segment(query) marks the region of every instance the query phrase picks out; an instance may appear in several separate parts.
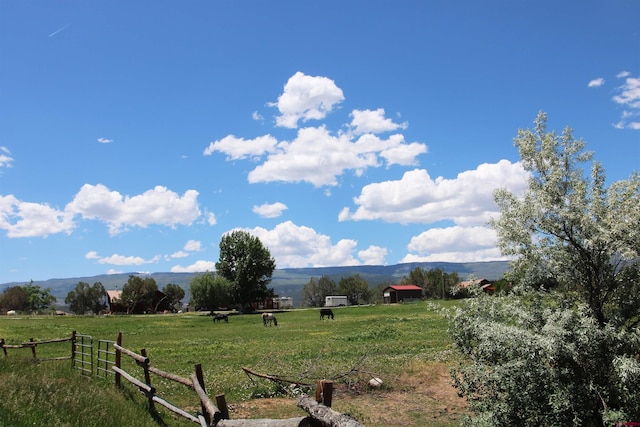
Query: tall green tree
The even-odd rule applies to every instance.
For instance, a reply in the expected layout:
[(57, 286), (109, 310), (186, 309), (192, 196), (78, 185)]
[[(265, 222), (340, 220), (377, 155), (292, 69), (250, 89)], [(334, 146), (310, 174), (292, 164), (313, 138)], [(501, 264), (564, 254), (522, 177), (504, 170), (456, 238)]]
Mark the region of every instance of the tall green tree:
[(274, 295), (273, 289), (267, 288), (276, 266), (275, 261), (270, 252), (262, 243), (258, 237), (253, 236), (248, 232), (237, 230), (223, 236), (219, 245), (220, 251), (219, 260), (216, 264), (216, 269), (219, 275), (227, 279), (231, 284), (230, 290), (233, 303), (238, 304), (244, 309), (257, 302)]
[(213, 272), (207, 272), (193, 277), (190, 282), (190, 292), (191, 298), (190, 305), (196, 309), (213, 309), (221, 307), (227, 307), (231, 304), (230, 283), (227, 279)]
[(0, 296), (0, 309), (6, 310), (10, 310), (23, 311), (29, 310), (29, 296), (27, 292), (20, 286), (14, 286), (6, 289)]
[(28, 310), (38, 312), (44, 311), (52, 308), (53, 303), (56, 301), (56, 297), (51, 294), (51, 289), (49, 288), (41, 289), (39, 285), (35, 285), (32, 280), (29, 284), (26, 284), (22, 287), (28, 296)]
[(319, 279), (312, 277), (307, 284), (304, 285), (303, 290), (303, 305), (311, 307), (320, 307), (324, 306), (326, 296), (335, 294), (337, 286), (334, 280), (324, 274)]
[(337, 294), (347, 296), (349, 303), (355, 305), (368, 302), (371, 296), (367, 281), (358, 274), (354, 274), (340, 279), (336, 290)]
[(453, 372), (456, 387), (468, 400), (475, 416), (465, 422), (470, 425), (571, 425), (592, 426), (613, 425), (617, 421), (640, 420), (640, 337), (638, 330), (640, 307), (640, 176), (636, 171), (626, 180), (614, 182), (607, 188), (603, 169), (585, 149), (584, 141), (574, 139), (569, 128), (560, 135), (547, 131), (545, 113), (539, 113), (533, 130), (520, 130), (514, 141), (525, 169), (531, 173), (528, 188), (522, 196), (498, 189), (494, 196), (502, 214), (490, 222), (497, 232), (502, 253), (515, 258), (506, 279), (515, 286), (513, 291), (501, 297), (478, 296), (457, 309), (452, 319), (450, 332), (456, 345), (467, 357), (467, 362)]
[(65, 303), (69, 304), (71, 312), (78, 314), (83, 314), (90, 312), (97, 314), (107, 306), (106, 301), (106, 292), (103, 286), (100, 282), (96, 282), (91, 286), (85, 282), (79, 282), (76, 286), (74, 290), (68, 293), (65, 299)]
[(174, 310), (178, 310), (180, 308), (181, 302), (185, 295), (184, 289), (178, 285), (169, 283), (164, 287), (162, 291), (166, 296), (169, 303)]
[(156, 296), (156, 292), (158, 289), (156, 282), (152, 277), (147, 277), (143, 278), (139, 276), (130, 275), (127, 283), (123, 285), (120, 301), (127, 309), (127, 313), (141, 313), (153, 311), (154, 307), (154, 303)]

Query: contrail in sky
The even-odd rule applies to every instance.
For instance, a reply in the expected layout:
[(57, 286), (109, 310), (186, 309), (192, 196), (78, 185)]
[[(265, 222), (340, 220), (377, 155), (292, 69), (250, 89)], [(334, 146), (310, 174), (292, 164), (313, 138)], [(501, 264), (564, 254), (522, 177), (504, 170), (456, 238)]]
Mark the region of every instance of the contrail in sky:
[(48, 35), (49, 38), (54, 36), (66, 29), (70, 24), (67, 24), (60, 28)]

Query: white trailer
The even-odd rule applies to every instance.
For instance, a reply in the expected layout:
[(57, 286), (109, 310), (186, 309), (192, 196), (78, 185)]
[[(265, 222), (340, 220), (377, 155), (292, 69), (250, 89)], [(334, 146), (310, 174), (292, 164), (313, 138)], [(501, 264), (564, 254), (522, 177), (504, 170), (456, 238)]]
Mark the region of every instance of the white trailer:
[(325, 307), (332, 307), (345, 306), (349, 305), (348, 299), (347, 296), (326, 296), (325, 299)]

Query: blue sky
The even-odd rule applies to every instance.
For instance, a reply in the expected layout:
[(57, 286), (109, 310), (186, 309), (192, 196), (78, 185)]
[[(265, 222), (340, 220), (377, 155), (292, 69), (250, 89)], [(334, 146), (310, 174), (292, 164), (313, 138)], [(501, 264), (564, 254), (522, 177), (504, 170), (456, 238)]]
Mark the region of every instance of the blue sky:
[(512, 141), (519, 128), (530, 128), (539, 110), (548, 112), (550, 128), (559, 132), (568, 125), (604, 165), (609, 181), (627, 178), (640, 165), (640, 3), (636, 1), (348, 1), (0, 1), (0, 283), (126, 272), (213, 271), (222, 235), (239, 228), (258, 236), (276, 258), (277, 268), (433, 261), (467, 262), (503, 259), (495, 247), (496, 236), (485, 224), (496, 211), (491, 192), (498, 186), (521, 192), (527, 180)]

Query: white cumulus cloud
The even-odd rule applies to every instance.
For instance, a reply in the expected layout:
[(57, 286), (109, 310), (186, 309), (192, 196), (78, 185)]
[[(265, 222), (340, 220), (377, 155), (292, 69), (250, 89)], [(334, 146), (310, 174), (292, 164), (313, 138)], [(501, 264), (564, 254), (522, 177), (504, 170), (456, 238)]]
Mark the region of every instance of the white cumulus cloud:
[(274, 228), (270, 230), (260, 227), (249, 229), (241, 229), (254, 236), (258, 237), (264, 246), (268, 248), (275, 260), (278, 268), (324, 267), (329, 266), (337, 266), (358, 265), (362, 263), (352, 255), (358, 243), (354, 240), (342, 239), (334, 244), (329, 236), (317, 232), (312, 228), (304, 226), (299, 226), (290, 221), (287, 221), (279, 224)]
[(37, 237), (46, 237), (52, 234), (63, 233), (70, 234), (75, 227), (73, 220), (73, 214), (50, 206), (46, 204), (21, 201), (12, 195), (0, 196), (0, 229), (6, 230), (8, 238)]
[(405, 123), (399, 124), (394, 122), (390, 119), (385, 117), (385, 110), (381, 108), (374, 110), (353, 110), (351, 114), (352, 118), (353, 118), (350, 126), (355, 134), (374, 133), (379, 133), (393, 131), (399, 129), (406, 129), (408, 125)]
[(289, 209), (286, 205), (280, 202), (270, 204), (266, 203), (261, 205), (253, 205), (253, 212), (264, 218), (275, 218), (281, 216), (284, 210)]
[(171, 272), (178, 273), (198, 273), (210, 271), (215, 271), (215, 262), (203, 260), (199, 260), (194, 263), (190, 265), (185, 267), (178, 265), (171, 268)]
[(308, 76), (301, 72), (297, 72), (290, 78), (284, 87), (284, 92), (279, 96), (278, 101), (268, 105), (277, 107), (281, 115), (275, 118), (278, 126), (289, 128), (296, 128), (300, 119), (304, 122), (308, 121), (312, 119), (319, 120), (325, 118), (328, 113), (331, 112), (335, 105), (343, 101), (344, 97), (342, 90), (330, 79), (326, 77), (316, 76)]
[(107, 223), (111, 234), (116, 234), (131, 226), (138, 226), (144, 228), (151, 225), (162, 225), (172, 227), (179, 225), (190, 225), (201, 215), (197, 201), (198, 192), (194, 190), (188, 190), (181, 196), (163, 186), (158, 186), (139, 195), (133, 196), (123, 196), (119, 192), (110, 190), (102, 184), (95, 185), (85, 184), (70, 203), (66, 206), (65, 210), (74, 214), (79, 214), (85, 219), (97, 219)]
[(233, 135), (229, 135), (219, 140), (212, 142), (203, 152), (204, 155), (210, 155), (215, 152), (221, 152), (227, 155), (227, 159), (231, 160), (242, 159), (261, 156), (267, 153), (273, 152), (277, 143), (277, 139), (269, 135), (267, 135), (248, 140), (242, 138), (238, 138)]
[(493, 200), (493, 191), (502, 186), (517, 194), (522, 192), (526, 188), (528, 175), (520, 163), (512, 163), (506, 160), (502, 160), (495, 164), (482, 164), (475, 170), (462, 172), (454, 179), (439, 177), (433, 180), (425, 169), (417, 169), (406, 172), (400, 180), (369, 184), (362, 189), (360, 195), (353, 200), (358, 206), (354, 213), (346, 206), (339, 215), (339, 221), (356, 220), (374, 220), (378, 219), (394, 223), (420, 223), (429, 224), (448, 219), (459, 225), (477, 225), (486, 223), (491, 215), (498, 210)]

